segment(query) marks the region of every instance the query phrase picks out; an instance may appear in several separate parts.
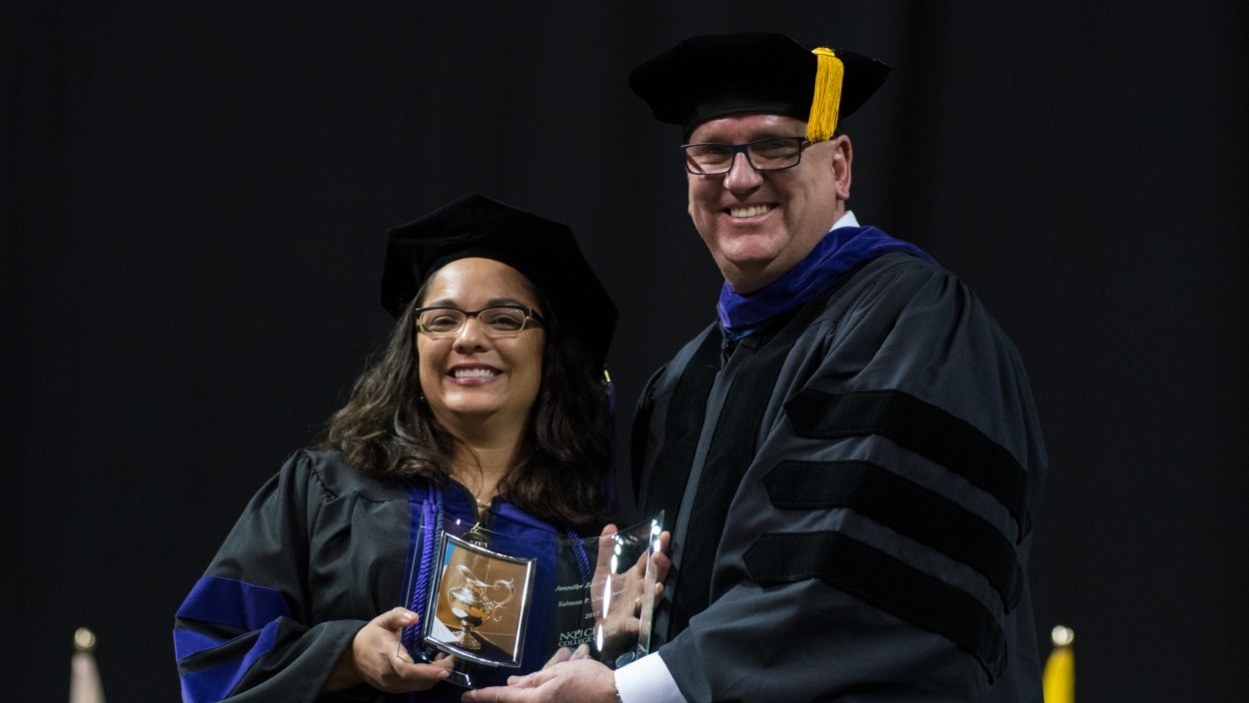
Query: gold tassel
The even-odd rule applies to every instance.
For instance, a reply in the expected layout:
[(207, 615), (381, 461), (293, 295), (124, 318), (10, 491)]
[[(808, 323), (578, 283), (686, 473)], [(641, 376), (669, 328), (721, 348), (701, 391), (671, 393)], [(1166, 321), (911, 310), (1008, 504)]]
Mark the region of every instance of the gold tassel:
[(1074, 684), (1075, 680), (1074, 663), (1074, 656), (1071, 645), (1075, 636), (1071, 629), (1060, 625), (1053, 629), (1051, 637), (1054, 647), (1046, 662), (1042, 677), (1044, 703), (1074, 703)]
[(814, 91), (807, 132), (807, 139), (813, 143), (831, 139), (837, 125), (841, 94), (844, 77), (844, 65), (830, 48), (820, 47), (813, 50), (817, 60), (817, 68)]

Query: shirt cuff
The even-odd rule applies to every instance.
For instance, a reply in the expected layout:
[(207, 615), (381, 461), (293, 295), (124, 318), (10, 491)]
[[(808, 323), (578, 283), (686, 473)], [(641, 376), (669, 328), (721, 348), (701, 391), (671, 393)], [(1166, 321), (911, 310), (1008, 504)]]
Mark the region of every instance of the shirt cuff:
[(658, 653), (652, 653), (615, 671), (615, 682), (621, 703), (687, 703), (666, 665)]

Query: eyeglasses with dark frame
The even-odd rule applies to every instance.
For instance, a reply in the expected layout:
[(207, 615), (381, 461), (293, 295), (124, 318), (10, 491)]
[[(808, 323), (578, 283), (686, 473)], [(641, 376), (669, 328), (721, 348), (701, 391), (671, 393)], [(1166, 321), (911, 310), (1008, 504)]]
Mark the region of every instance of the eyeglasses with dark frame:
[(456, 336), (463, 329), (469, 318), (476, 318), (484, 334), (491, 338), (505, 338), (516, 337), (521, 332), (527, 329), (534, 329), (529, 324), (531, 320), (536, 321), (539, 325), (544, 324), (542, 317), (532, 309), (526, 306), (514, 305), (494, 305), (474, 311), (467, 311), (448, 306), (441, 306), (418, 308), (413, 311), (415, 323), (418, 330), (432, 338), (447, 338)]
[(738, 153), (745, 153), (748, 164), (756, 171), (763, 172), (779, 171), (795, 167), (799, 164), (803, 150), (812, 143), (804, 137), (771, 137), (741, 144), (703, 143), (684, 144), (680, 147), (684, 152), (687, 172), (695, 175), (706, 176), (722, 175), (730, 171)]

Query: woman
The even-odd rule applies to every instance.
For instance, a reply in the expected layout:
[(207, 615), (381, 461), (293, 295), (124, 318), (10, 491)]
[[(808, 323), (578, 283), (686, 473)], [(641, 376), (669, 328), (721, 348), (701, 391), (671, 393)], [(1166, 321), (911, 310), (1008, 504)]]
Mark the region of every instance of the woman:
[(562, 574), (586, 580), (588, 560), (565, 558), (578, 536), (597, 534), (609, 511), (610, 416), (603, 366), (618, 311), (582, 256), (567, 227), (472, 194), (391, 232), (383, 281), (383, 304), (399, 319), (381, 358), (361, 375), (347, 404), (334, 415), (318, 448), (299, 452), (258, 493), (178, 613), (175, 640), (185, 701), (457, 700), (462, 690), (444, 681), (464, 679), (464, 657), (430, 653), (421, 636), (442, 535), (450, 531), (493, 550), (535, 560), (533, 597), (518, 668), (470, 671), (474, 683), (501, 682), (507, 675), (538, 669), (557, 643), (558, 608), (550, 596)]

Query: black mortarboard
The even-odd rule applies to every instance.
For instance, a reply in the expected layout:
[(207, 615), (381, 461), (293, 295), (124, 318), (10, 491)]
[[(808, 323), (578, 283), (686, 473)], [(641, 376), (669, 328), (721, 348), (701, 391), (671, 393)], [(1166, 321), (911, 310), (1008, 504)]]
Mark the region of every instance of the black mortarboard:
[(718, 117), (747, 113), (779, 113), (809, 122), (808, 138), (815, 142), (830, 139), (838, 118), (847, 117), (865, 102), (883, 82), (890, 68), (880, 61), (851, 52), (820, 47), (812, 50), (779, 33), (754, 32), (691, 37), (635, 68), (628, 79), (631, 87), (651, 108), (657, 120), (682, 126), (687, 137), (698, 124)]
[(568, 226), (472, 193), (462, 197), (414, 221), (390, 230), (382, 282), (382, 305), (397, 317), (432, 273), (450, 261), (471, 257), (488, 258), (507, 264), (525, 275), (546, 297), (563, 327), (586, 348), (599, 366), (604, 363), (619, 312), (581, 252)]

